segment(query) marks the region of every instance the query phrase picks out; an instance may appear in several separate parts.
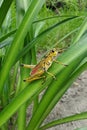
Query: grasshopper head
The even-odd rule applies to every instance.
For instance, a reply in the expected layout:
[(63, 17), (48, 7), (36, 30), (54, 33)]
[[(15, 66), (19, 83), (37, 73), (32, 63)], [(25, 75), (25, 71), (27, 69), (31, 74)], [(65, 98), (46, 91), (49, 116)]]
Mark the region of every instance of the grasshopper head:
[(51, 53), (53, 56), (57, 56), (58, 52), (59, 51), (55, 48), (54, 47), (51, 51)]

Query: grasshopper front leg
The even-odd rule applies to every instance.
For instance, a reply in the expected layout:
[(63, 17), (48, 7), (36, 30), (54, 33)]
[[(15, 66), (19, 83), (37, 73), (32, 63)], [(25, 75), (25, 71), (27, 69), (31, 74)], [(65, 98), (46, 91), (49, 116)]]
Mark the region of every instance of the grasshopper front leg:
[(54, 60), (54, 62), (60, 64), (64, 66), (68, 66), (68, 65), (56, 60)]

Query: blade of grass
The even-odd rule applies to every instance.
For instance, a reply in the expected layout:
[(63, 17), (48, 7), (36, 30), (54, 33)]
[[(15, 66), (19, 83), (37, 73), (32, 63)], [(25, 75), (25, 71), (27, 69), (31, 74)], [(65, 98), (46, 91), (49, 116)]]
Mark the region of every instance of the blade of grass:
[[(34, 64), (34, 66), (37, 62), (36, 57), (36, 53), (35, 46), (31, 49), (32, 57), (32, 64)], [(33, 111), (33, 115), (36, 110), (38, 106), (38, 96), (36, 97), (35, 98), (33, 102), (34, 102)]]
[[(42, 122), (46, 117), (52, 109), (58, 100), (59, 97), (60, 99), (60, 94), (59, 96), (58, 91), (61, 91), (59, 90), (63, 91), (65, 88), (61, 86), (65, 86), (65, 84), (69, 79), (71, 74), (76, 68), (83, 59), (83, 57), (86, 57), (87, 55), (86, 50), (87, 52), (87, 47), (86, 43), (87, 37), (83, 40), (83, 38), (78, 45), (75, 46), (76, 48), (75, 47), (72, 53), (72, 46), (70, 50), (70, 47), (68, 51), (70, 53), (64, 53), (64, 56), (62, 60), (62, 57), (61, 55), (60, 58), (61, 60), (58, 60), (62, 62), (63, 60), (66, 65), (67, 64), (68, 64), (68, 67), (67, 67), (60, 73), (56, 76), (57, 80), (51, 82), (51, 85), (50, 83), (49, 87), (43, 97), (40, 103), (36, 112), (29, 123), (27, 129), (30, 130), (32, 129), (35, 130), (33, 129), (37, 130)], [(51, 70), (51, 73), (56, 74), (57, 69), (58, 71), (58, 67), (59, 66), (55, 65), (54, 69), (52, 65), (53, 70), (52, 68)], [(85, 48), (86, 46), (85, 50), (86, 48), (85, 52), (81, 50), (84, 50), (81, 48), (79, 48), (83, 42), (86, 45)], [(72, 62), (70, 65), (69, 62), (71, 59), (72, 61)], [(78, 52), (74, 53), (74, 51), (77, 51), (75, 50), (79, 50)], [(67, 63), (64, 61), (67, 59)], [(79, 49), (76, 49), (77, 48)], [(69, 55), (66, 55), (67, 54)], [(76, 60), (77, 59), (79, 60)]]
[(31, 120), (28, 125), (27, 130), (32, 130), (30, 129), (37, 130), (38, 130), (39, 127), (43, 121), (52, 109), (57, 102), (59, 100), (55, 97), (60, 94), (57, 92), (59, 91), (62, 86), (63, 86), (62, 90), (63, 88), (64, 90), (64, 85), (66, 81), (67, 80), (69, 79), (69, 75), (73, 72), (71, 71), (76, 68), (80, 61), (81, 60), (83, 60), (81, 59), (79, 60), (77, 61), (79, 61), (77, 65), (74, 61), (72, 65), (68, 65), (70, 66), (68, 68), (64, 68), (66, 69), (62, 71), (64, 72), (61, 72), (57, 77), (56, 75), (57, 81), (52, 82), (54, 81), (52, 81), (43, 97), (40, 103), (36, 112), (32, 118), (31, 119)]
[(7, 39), (2, 42), (1, 41), (0, 48), (0, 49), (6, 46), (11, 44), (13, 40), (14, 39), (10, 37), (10, 38)]
[[(30, 84), (28, 85), (30, 86), (26, 86), (26, 87), (22, 92), (21, 91), (19, 95), (14, 98), (14, 100), (12, 100), (10, 104), (8, 104), (0, 114), (0, 126), (4, 124), (2, 123), (5, 123), (16, 111), (19, 107), (29, 99), (31, 102), (35, 97), (36, 96), (42, 91), (40, 90), (44, 90), (42, 89), (49, 85), (50, 82), (51, 84), (52, 78), (48, 76), (47, 75), (47, 79), (46, 81), (42, 86), (42, 81), (44, 80), (35, 81)], [(79, 44), (73, 45), (71, 47), (68, 51), (64, 52), (61, 56), (60, 55), (58, 59), (61, 61), (64, 61), (64, 63), (68, 64), (68, 65), (74, 61), (74, 60), (78, 62), (77, 58), (78, 59), (81, 60), (77, 57), (80, 57), (80, 55), (83, 60), (87, 55), (86, 51), (87, 53), (87, 43), (86, 45), (87, 38), (83, 39), (85, 40), (82, 39), (82, 40)], [(53, 74), (56, 74), (64, 70), (65, 70), (64, 66), (53, 64), (53, 65), (50, 69)], [(42, 107), (41, 110), (40, 112), (39, 110), (39, 114), (40, 114), (44, 106), (40, 106)], [(47, 99), (49, 98), (46, 98), (46, 101), (44, 105), (46, 105)], [(39, 118), (36, 118), (36, 122), (38, 119)], [(43, 115), (42, 113), (41, 115)], [(77, 51), (78, 50), (80, 51)], [(35, 123), (35, 120), (34, 121)]]
[(55, 43), (52, 47), (54, 47), (58, 45), (58, 43), (62, 42), (62, 41), (71, 35), (79, 30), (81, 28), (77, 28), (73, 30), (60, 39), (59, 40), (59, 41)]
[(56, 16), (48, 17), (38, 20), (35, 20), (33, 23), (41, 22), (47, 20), (49, 20), (50, 18), (50, 20), (55, 18), (59, 18), (62, 17), (60, 18), (69, 17), (79, 17), (83, 18), (87, 16), (83, 16), (71, 15), (54, 15)]
[[(18, 95), (10, 102), (11, 103), (7, 105), (2, 111), (1, 113), (0, 111), (0, 126), (1, 126), (15, 113), (20, 107), (22, 105), (28, 100), (30, 100), (30, 103), (35, 97), (36, 96), (37, 96), (41, 90), (43, 90), (42, 82), (41, 81), (36, 81), (36, 82), (29, 84), (31, 85), (26, 86), (26, 88), (22, 89), (24, 90), (20, 92), (19, 95)], [(37, 82), (37, 84), (35, 83)]]
[[(0, 42), (1, 42), (5, 40), (12, 35), (16, 33), (17, 29), (15, 29), (11, 31), (5, 35), (1, 37), (0, 38)], [(0, 44), (1, 44), (2, 43), (0, 43)]]
[[(36, 63), (37, 65), (36, 52), (35, 45), (32, 49), (31, 47), (31, 53), (32, 59), (31, 64), (35, 65)], [(34, 114), (34, 110), (35, 112), (38, 106), (38, 96), (36, 97), (35, 98), (33, 102), (34, 102), (33, 110), (33, 114)], [(30, 40), (31, 42), (34, 37), (34, 32), (33, 25), (31, 28), (29, 38), (30, 36)], [(38, 29), (37, 28), (37, 30), (38, 30)]]
[(46, 129), (54, 127), (54, 126), (66, 123), (73, 121), (80, 120), (87, 119), (87, 112), (81, 112), (83, 113), (73, 115), (68, 117), (63, 118), (49, 123), (49, 124), (43, 126), (38, 130), (46, 130)]
[(78, 128), (74, 130), (87, 130), (87, 127), (81, 127), (83, 128)]
[(24, 55), (28, 52), (28, 50), (32, 48), (35, 44), (37, 42), (44, 37), (49, 33), (52, 31), (54, 31), (58, 26), (62, 24), (70, 21), (71, 20), (73, 20), (80, 17), (75, 17), (77, 16), (69, 18), (68, 18), (51, 26), (51, 27), (47, 29), (41, 33), (35, 38), (29, 43), (31, 44), (29, 44), (24, 48), (23, 49), (19, 54), (17, 59), (15, 60), (17, 61)]
[(46, 0), (41, 1), (43, 0), (35, 0), (33, 1), (32, 1), (31, 5), (28, 9), (28, 10), (25, 15), (23, 20), (19, 28), (20, 29), (18, 29), (12, 44), (4, 60), (4, 63), (0, 73), (0, 75), (2, 75), (0, 79), (0, 95), (1, 95), (3, 87), (4, 84), (8, 75), (10, 68), (11, 70), (12, 65), (16, 59), (19, 51), (20, 49), (20, 42), (22, 47), (23, 41), (26, 35), (29, 28), (30, 28), (33, 21), (37, 15), (43, 5), (45, 1)]
[[(50, 128), (57, 125), (70, 122), (73, 121), (85, 119), (87, 119), (87, 112), (83, 112), (85, 113), (76, 114), (72, 116), (70, 116), (56, 120), (49, 123), (45, 125), (40, 128), (42, 130), (46, 130), (44, 129)], [(62, 90), (58, 93), (59, 99), (60, 99), (65, 92), (74, 81), (83, 71), (87, 69), (87, 62), (84, 63), (84, 64), (80, 66), (81, 67), (77, 69), (74, 73), (69, 79), (68, 83), (65, 85), (63, 90)], [(62, 92), (62, 96), (61, 94)]]
[[(16, 29), (10, 32), (4, 36), (0, 38), (0, 41), (6, 40), (5, 39), (13, 34), (18, 30)], [(60, 39), (58, 43), (55, 44), (55, 45), (62, 41), (67, 37), (79, 29), (78, 27), (77, 29), (76, 29), (72, 31), (61, 39)], [(6, 43), (1, 45), (0, 44), (0, 48), (4, 47), (5, 45), (9, 45), (11, 43)], [(34, 23), (42, 21), (44, 19), (33, 22)], [(37, 42), (39, 36), (38, 34), (38, 37), (35, 38)], [(51, 17), (47, 18), (50, 19), (50, 18)], [(59, 16), (54, 16), (57, 17)], [(63, 17), (65, 17), (64, 15)], [(68, 15), (67, 17), (69, 17)], [(81, 16), (80, 17), (81, 19)], [(44, 34), (43, 33), (43, 35), (44, 35)], [(32, 40), (32, 42), (33, 42), (33, 41)], [(34, 42), (35, 42), (35, 41), (34, 40)], [(27, 47), (26, 46), (26, 48), (27, 48)]]
[(11, 28), (14, 28), (12, 29), (16, 28), (16, 24), (17, 26), (16, 21), (16, 1), (13, 1), (12, 5), (11, 6), (11, 21), (12, 19), (11, 24)]
[(87, 17), (86, 17), (83, 22), (80, 28), (80, 32), (79, 30), (78, 32), (72, 43), (74, 44), (77, 43), (77, 42), (87, 29)]
[(9, 9), (11, 5), (13, 0), (4, 0), (0, 8), (0, 29), (1, 27), (3, 22)]
[[(26, 128), (25, 129), (26, 125), (26, 106), (27, 108), (26, 103), (24, 103), (20, 108), (18, 112), (18, 127), (17, 125), (18, 129), (19, 130), (25, 130)], [(24, 78), (29, 76), (30, 69), (25, 69), (21, 67), (20, 72), (21, 77), (20, 86), (20, 91), (22, 91), (26, 86), (27, 85), (29, 84), (27, 83), (28, 84), (24, 83), (23, 80)], [(29, 64), (31, 64), (31, 51), (29, 51), (22, 59), (22, 63)], [(29, 39), (28, 35), (28, 33), (25, 39), (24, 45), (26, 45), (28, 42), (28, 37)]]

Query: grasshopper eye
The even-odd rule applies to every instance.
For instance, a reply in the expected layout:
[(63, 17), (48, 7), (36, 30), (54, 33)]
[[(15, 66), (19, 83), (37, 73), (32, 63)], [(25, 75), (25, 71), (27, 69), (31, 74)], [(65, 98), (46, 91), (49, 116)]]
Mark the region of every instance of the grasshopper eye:
[(55, 52), (53, 49), (52, 52)]
[(55, 52), (57, 50), (54, 48), (53, 47), (52, 52)]

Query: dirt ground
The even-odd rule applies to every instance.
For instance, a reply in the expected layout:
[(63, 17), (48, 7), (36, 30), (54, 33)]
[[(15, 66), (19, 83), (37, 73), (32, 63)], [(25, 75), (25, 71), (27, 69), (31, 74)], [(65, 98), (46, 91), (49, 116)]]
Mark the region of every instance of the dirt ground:
[[(80, 76), (76, 81), (71, 87), (65, 94), (58, 104), (55, 107), (45, 121), (47, 122), (56, 119), (63, 117), (68, 116), (73, 114), (82, 112), (87, 111), (87, 71), (85, 71), (85, 72), (80, 75)], [(48, 129), (50, 130), (74, 130), (74, 129), (87, 126), (87, 120), (83, 120), (85, 121), (77, 121), (61, 125)]]

